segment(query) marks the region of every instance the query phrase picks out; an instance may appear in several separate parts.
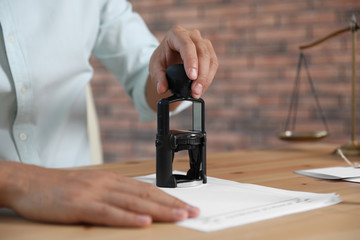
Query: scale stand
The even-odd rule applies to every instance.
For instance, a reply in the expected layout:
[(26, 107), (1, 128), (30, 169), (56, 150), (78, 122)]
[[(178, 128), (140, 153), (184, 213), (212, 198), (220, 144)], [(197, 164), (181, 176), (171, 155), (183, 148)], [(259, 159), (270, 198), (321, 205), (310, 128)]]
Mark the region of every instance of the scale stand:
[[(289, 112), (288, 118), (286, 123), (285, 130), (279, 134), (279, 139), (287, 141), (311, 141), (320, 140), (328, 136), (328, 128), (318, 100), (318, 98), (309, 73), (307, 67), (306, 58), (302, 55), (303, 53), (301, 52), (296, 80)], [(304, 132), (297, 132), (294, 130), (296, 121), (296, 116), (298, 95), (299, 75), (302, 60), (304, 62), (307, 72), (308, 78), (312, 89), (313, 95), (316, 101), (318, 110), (320, 112), (326, 131)], [(340, 147), (340, 148), (345, 155), (352, 156), (356, 156), (360, 155), (360, 146), (356, 139), (356, 69), (356, 32), (359, 28), (359, 25), (357, 24), (355, 16), (353, 14), (352, 19), (350, 26), (339, 30), (332, 33), (321, 39), (310, 44), (299, 47), (301, 51), (310, 48), (318, 45), (329, 39), (346, 32), (351, 31), (352, 33), (352, 89), (352, 106), (351, 110), (352, 114), (351, 122), (352, 122), (351, 136), (351, 140), (346, 144)], [(292, 125), (290, 129), (289, 128), (290, 119), (292, 119)]]
[(351, 115), (352, 123), (351, 140), (346, 144), (340, 147), (341, 151), (346, 155), (351, 156), (359, 156), (360, 154), (360, 146), (357, 140), (356, 139), (356, 32), (359, 28), (359, 24), (358, 26), (355, 16), (353, 14), (350, 29), (352, 33), (352, 117)]

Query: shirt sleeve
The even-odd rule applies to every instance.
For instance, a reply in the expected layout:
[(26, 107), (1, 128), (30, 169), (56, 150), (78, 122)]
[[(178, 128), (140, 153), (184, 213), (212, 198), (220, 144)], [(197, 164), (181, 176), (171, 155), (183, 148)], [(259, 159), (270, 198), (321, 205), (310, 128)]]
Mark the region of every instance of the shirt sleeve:
[(142, 122), (151, 121), (156, 119), (156, 114), (149, 106), (146, 100), (145, 88), (148, 75), (148, 67), (151, 55), (158, 45), (158, 41), (151, 33), (142, 19), (137, 13), (133, 12), (131, 4), (124, 0), (108, 0), (103, 2), (101, 9), (101, 14), (97, 39), (92, 53), (112, 72), (113, 72), (122, 84), (126, 92), (133, 100), (136, 109)]

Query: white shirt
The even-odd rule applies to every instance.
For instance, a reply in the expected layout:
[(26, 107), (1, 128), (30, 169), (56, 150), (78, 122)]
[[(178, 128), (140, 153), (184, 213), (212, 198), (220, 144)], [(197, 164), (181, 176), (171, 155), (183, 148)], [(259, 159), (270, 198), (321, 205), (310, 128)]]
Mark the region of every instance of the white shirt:
[(124, 0), (0, 0), (0, 159), (15, 161), (49, 167), (62, 167), (86, 165), (91, 163), (87, 133), (85, 88), (94, 73), (89, 61), (92, 53), (103, 62), (105, 66), (117, 76), (126, 91), (132, 98), (142, 121), (154, 120), (157, 116), (149, 107), (145, 98), (145, 87), (150, 56), (159, 43), (149, 31), (140, 16), (133, 12), (130, 4)]

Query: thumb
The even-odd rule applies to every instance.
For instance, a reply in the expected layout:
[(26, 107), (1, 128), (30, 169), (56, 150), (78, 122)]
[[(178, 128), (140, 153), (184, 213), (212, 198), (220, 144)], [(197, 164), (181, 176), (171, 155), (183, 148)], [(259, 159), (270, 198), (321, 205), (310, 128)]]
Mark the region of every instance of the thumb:
[(166, 77), (166, 70), (162, 68), (163, 67), (160, 65), (155, 66), (154, 64), (150, 69), (150, 76), (151, 80), (156, 87), (156, 90), (159, 95), (165, 94), (166, 93), (168, 89), (168, 85)]

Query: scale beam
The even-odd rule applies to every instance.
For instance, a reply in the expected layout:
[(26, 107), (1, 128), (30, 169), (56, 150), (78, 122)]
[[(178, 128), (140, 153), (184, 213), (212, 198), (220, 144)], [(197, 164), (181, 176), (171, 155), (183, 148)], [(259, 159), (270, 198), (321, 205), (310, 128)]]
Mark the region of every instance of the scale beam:
[(347, 27), (342, 29), (341, 29), (334, 32), (314, 42), (306, 45), (299, 46), (299, 49), (302, 50), (303, 50), (314, 47), (326, 41), (327, 40), (332, 38), (336, 36), (352, 30), (352, 28), (351, 27)]

